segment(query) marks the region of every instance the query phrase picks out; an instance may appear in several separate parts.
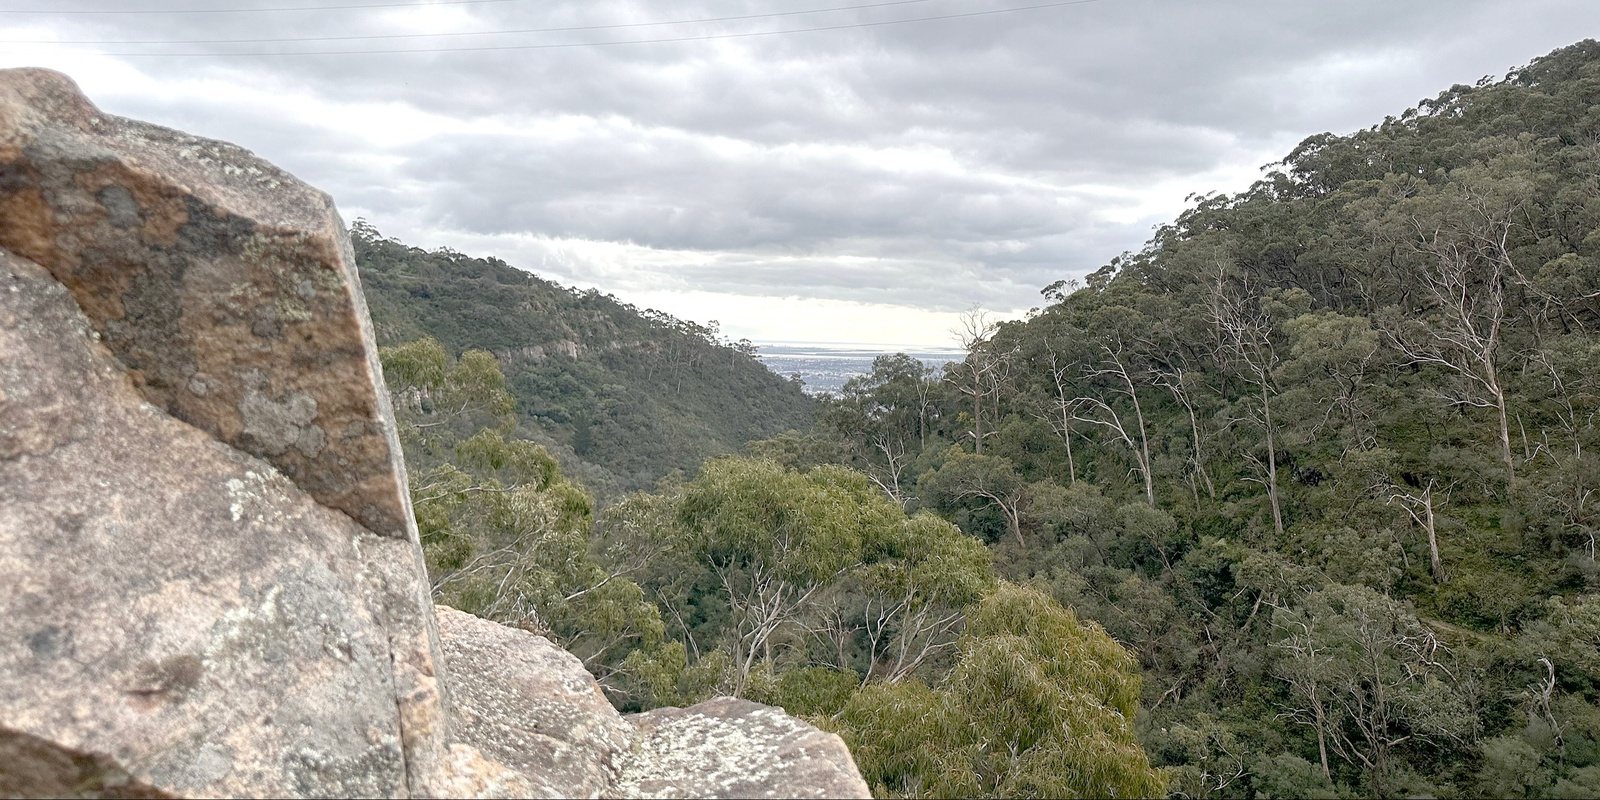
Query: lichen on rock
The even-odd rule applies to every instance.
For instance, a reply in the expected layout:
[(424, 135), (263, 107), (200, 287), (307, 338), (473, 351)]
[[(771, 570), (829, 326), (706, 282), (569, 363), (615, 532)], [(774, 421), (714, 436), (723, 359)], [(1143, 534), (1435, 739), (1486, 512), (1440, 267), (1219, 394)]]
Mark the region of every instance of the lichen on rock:
[(620, 762), (619, 776), (610, 796), (678, 798), (717, 797), (818, 797), (871, 797), (842, 739), (786, 714), (781, 709), (727, 696), (699, 703), (686, 709), (668, 708), (651, 711), (631, 718), (639, 730), (639, 745)]
[(0, 246), (49, 270), (74, 296), (108, 349), (124, 364), (149, 403), (239, 449), (267, 460), (325, 505), (349, 514), (378, 535), (407, 539), (411, 534), (404, 479), (355, 265), (341, 221), (329, 197), (234, 146), (100, 113), (64, 75), (43, 70), (8, 70), (0, 82)]
[[(25, 644), (0, 649), (0, 726), (71, 752), (100, 753), (141, 783), (175, 795), (407, 795), (423, 785), (411, 767), (442, 746), (406, 730), (401, 697), (419, 682), (399, 673), (396, 659), (436, 659), (394, 642), (425, 641), (431, 623), (414, 544), (376, 536), (343, 514), (324, 507), (268, 465), (149, 405), (134, 388), (123, 366), (92, 338), (88, 321), (56, 280), (42, 268), (0, 249), (0, 375), (23, 432), (0, 460), (0, 641)], [(417, 707), (412, 716), (443, 718), (435, 696)], [(0, 763), (0, 774), (27, 765)], [(15, 432), (9, 413), (0, 424)]]

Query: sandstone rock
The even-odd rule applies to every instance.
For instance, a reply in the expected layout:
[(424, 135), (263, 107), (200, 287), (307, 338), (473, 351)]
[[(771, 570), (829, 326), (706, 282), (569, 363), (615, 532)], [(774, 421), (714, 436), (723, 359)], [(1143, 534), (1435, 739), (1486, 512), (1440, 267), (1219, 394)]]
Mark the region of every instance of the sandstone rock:
[(185, 795), (405, 795), (428, 780), (429, 754), (444, 747), (426, 596), (414, 545), (376, 536), (344, 515), (321, 506), (266, 463), (227, 446), (144, 401), (61, 285), (39, 266), (0, 250), (0, 417), (7, 435), (0, 437), (0, 626), (0, 726), (79, 752), (100, 754), (136, 781)]
[(842, 739), (785, 714), (783, 710), (735, 698), (718, 698), (683, 709), (657, 709), (631, 718), (640, 731), (639, 745), (621, 764), (612, 797), (707, 798), (872, 797)]
[(503, 796), (574, 797), (871, 797), (843, 741), (775, 708), (729, 697), (712, 700), (684, 709), (661, 709), (630, 717), (618, 715), (579, 660), (542, 637), (439, 606), (436, 613), (443, 654), (451, 679), (452, 711), (457, 739), (517, 773), (516, 789)]
[(410, 517), (399, 450), (371, 344), (370, 325), (348, 241), (329, 198), (240, 148), (100, 113), (63, 74), (24, 68), (0, 72), (0, 246), (47, 268), (74, 296), (107, 347), (128, 368), (137, 387), (153, 405), (235, 447), (267, 460), (325, 505), (345, 512), (379, 535), (407, 539)]
[[(99, 754), (139, 781), (179, 794), (406, 794), (427, 789), (448, 747), (428, 592), (366, 316), (341, 228), (326, 198), (233, 147), (99, 114), (64, 76), (39, 70), (0, 70), (0, 243), (44, 260), (44, 265), (0, 249), (0, 577), (0, 725), (67, 750)], [(240, 331), (275, 314), (283, 326)]]
[(443, 655), (451, 675), (451, 693), (454, 730), (459, 741), (474, 746), (486, 756), (520, 773), (530, 788), (519, 794), (543, 797), (598, 797), (609, 789), (615, 778), (614, 758), (631, 750), (635, 730), (615, 711), (579, 660), (543, 637), (440, 606), (435, 610)]

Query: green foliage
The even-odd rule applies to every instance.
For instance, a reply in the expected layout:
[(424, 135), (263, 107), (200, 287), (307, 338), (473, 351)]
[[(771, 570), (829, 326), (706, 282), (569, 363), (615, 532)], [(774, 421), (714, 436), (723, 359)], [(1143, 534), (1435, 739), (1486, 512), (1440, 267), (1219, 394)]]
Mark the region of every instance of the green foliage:
[(785, 708), (789, 713), (812, 718), (826, 718), (839, 712), (860, 689), (860, 676), (855, 672), (824, 666), (810, 666), (785, 670), (777, 679), (776, 691), (768, 697), (759, 699)]
[[(907, 513), (864, 474), (838, 466), (796, 471), (762, 459), (724, 458), (707, 463), (694, 481), (666, 484), (655, 494), (633, 496), (608, 509), (602, 528), (608, 552), (655, 554), (638, 578), (678, 627), (660, 648), (635, 650), (621, 666), (617, 694), (627, 709), (689, 703), (719, 691), (776, 704), (827, 727), (847, 730), (877, 698), (898, 697), (960, 669), (957, 645), (969, 611), (994, 595), (998, 585), (987, 549), (932, 513)], [(1072, 636), (1071, 641), (1041, 641), (1030, 656), (1052, 681), (1075, 679), (1098, 697), (1079, 696), (1057, 687), (1055, 700), (1070, 705), (1124, 703), (1137, 696), (1137, 680), (1108, 673), (1128, 667), (1130, 658), (1102, 635), (1096, 640), (1046, 597), (1029, 594), (1043, 608), (1012, 608), (1016, 603), (997, 599), (979, 628), (1004, 637), (1007, 624), (1034, 638)], [(1116, 747), (1064, 746), (1059, 742), (1037, 750), (1029, 763), (1015, 768), (1011, 784), (941, 783), (977, 792), (1030, 791), (1045, 769), (1064, 769), (1099, 776), (1108, 760), (1129, 755)], [(886, 757), (922, 763), (931, 747), (971, 750), (975, 734), (947, 713), (931, 732), (911, 723), (879, 738), (900, 742), (904, 751)], [(1131, 738), (1124, 706), (1117, 706), (1111, 719)], [(972, 657), (986, 657), (978, 639), (970, 639)], [(976, 667), (968, 667), (962, 678), (976, 688)], [(1106, 669), (1091, 660), (1111, 657)], [(1085, 718), (1084, 726), (1107, 722)]]
[[(1117, 258), (1083, 282), (1046, 287), (1047, 306), (1024, 320), (991, 327), (974, 315), (965, 359), (937, 379), (906, 357), (886, 358), (826, 405), (817, 428), (756, 447), (809, 466), (830, 459), (862, 470), (894, 501), (941, 516), (990, 549), (1001, 577), (1042, 590), (1124, 643), (1144, 671), (1142, 740), (1181, 796), (1575, 795), (1594, 778), (1593, 714), (1600, 700), (1597, 539), (1600, 520), (1600, 166), (1600, 43), (1585, 40), (1495, 81), (1457, 87), (1362, 132), (1311, 136), (1244, 193), (1203, 196), (1138, 252)], [(900, 750), (895, 736), (948, 737), (934, 681), (923, 691), (903, 682), (857, 694), (853, 711), (884, 740), (861, 740), (882, 786), (907, 794), (987, 792), (962, 754)], [(958, 656), (987, 670), (1027, 704), (1026, 652), (1004, 639)]]
[(1477, 735), (1481, 723), (1462, 694), (1450, 682), (1459, 664), (1453, 664), (1443, 643), (1403, 605), (1372, 590), (1336, 584), (1309, 594), (1293, 610), (1274, 611), (1273, 624), (1283, 635), (1271, 645), (1282, 653), (1272, 672), (1291, 688), (1286, 712), (1295, 721), (1312, 727), (1317, 736), (1320, 758), (1327, 759), (1330, 751), (1362, 771), (1367, 785), (1377, 797), (1394, 792), (1395, 746), (1423, 742), (1463, 746)]
[[(608, 509), (602, 527), (608, 553), (650, 553), (638, 579), (679, 625), (679, 638), (697, 653), (719, 653), (732, 661), (722, 689), (740, 695), (788, 698), (818, 709), (817, 686), (793, 684), (788, 670), (816, 666), (851, 675), (857, 684), (875, 676), (897, 681), (933, 664), (952, 649), (966, 609), (992, 590), (996, 581), (989, 552), (946, 522), (926, 513), (908, 515), (862, 473), (834, 465), (801, 472), (761, 459), (727, 457), (707, 462), (694, 482), (666, 486), (659, 494), (633, 496)], [(637, 698), (658, 696), (656, 688), (629, 689)]]
[[(503, 373), (503, 391), (491, 413), (512, 412), (519, 437), (541, 442), (592, 489), (606, 497), (650, 487), (672, 469), (692, 470), (705, 458), (738, 450), (746, 442), (810, 424), (816, 405), (792, 383), (772, 373), (754, 358), (754, 347), (722, 340), (714, 322), (705, 326), (625, 304), (608, 295), (564, 288), (497, 260), (472, 258), (446, 250), (426, 252), (384, 237), (359, 219), (352, 227), (352, 242), (379, 343), (389, 351), (384, 367), (390, 384), (417, 387), (419, 398), (449, 409), (453, 399), (436, 396), (446, 360), (458, 356), (457, 367), (484, 376)], [(498, 369), (486, 370), (492, 357)]]
[(436, 339), (426, 338), (395, 347), (380, 349), (380, 359), (393, 397), (396, 415), (404, 434), (421, 445), (429, 435), (442, 441), (464, 435), (485, 425), (507, 430), (511, 424), (515, 401), (506, 390), (505, 379), (493, 355), (480, 350), (469, 351), (453, 361)]
[(443, 385), (449, 364), (449, 356), (437, 339), (423, 338), (399, 346), (384, 348), (381, 352), (381, 359), (387, 383), (393, 388), (414, 387), (420, 390), (436, 390)]
[[(618, 704), (637, 709), (731, 692), (787, 705), (843, 733), (878, 793), (901, 796), (1024, 795), (1338, 797), (1403, 795), (1581, 797), (1600, 789), (1600, 499), (1600, 147), (1600, 43), (1586, 40), (1494, 81), (1457, 87), (1362, 132), (1311, 136), (1244, 193), (1205, 196), (1149, 242), (1076, 284), (1047, 287), (1048, 308), (998, 327), (970, 314), (966, 358), (939, 376), (905, 355), (881, 358), (802, 432), (808, 408), (706, 328), (552, 287), (495, 262), (410, 250), (358, 228), (357, 247), (385, 343), (438, 337), (386, 351), (430, 565), (458, 602), (511, 619), (527, 608), (604, 670)], [(614, 503), (592, 527), (593, 503), (528, 439), (551, 443), (568, 464), (621, 486), (657, 488)], [(748, 458), (701, 459), (760, 436)]]
[[(930, 507), (953, 517), (965, 530), (975, 533), (982, 531), (982, 537), (991, 541), (1008, 534), (1022, 539), (1020, 515), (1024, 491), (1023, 482), (1007, 459), (992, 456), (967, 453), (953, 445), (940, 468), (922, 474), (917, 483), (918, 496)], [(992, 513), (1003, 527), (997, 532), (980, 516), (985, 512)]]
[(821, 467), (804, 474), (785, 469), (773, 463), (725, 457), (703, 465), (700, 477), (689, 485), (679, 504), (679, 522), (690, 537), (687, 544), (694, 558), (720, 568), (766, 573), (795, 588), (828, 581), (859, 561), (864, 541), (879, 528), (889, 528), (903, 512), (882, 500), (876, 489), (857, 473), (835, 467)]
[[(1257, 797), (1263, 800), (1281, 798), (1285, 800), (1338, 800), (1343, 796), (1334, 789), (1330, 781), (1321, 774), (1318, 766), (1298, 756), (1287, 753), (1280, 753), (1275, 756), (1257, 760), (1250, 771), (1255, 776), (1254, 789)], [(1179, 769), (1195, 770), (1194, 766)]]
[(1544, 657), (1552, 659), (1569, 681), (1591, 683), (1600, 677), (1600, 595), (1585, 595), (1569, 599), (1551, 598), (1547, 603), (1543, 619), (1529, 627), (1524, 639), (1528, 646)]
[(379, 351), (395, 400), (402, 441), (410, 467), (412, 501), (435, 598), (466, 612), (551, 635), (604, 677), (636, 647), (660, 647), (664, 631), (659, 612), (635, 583), (604, 567), (591, 549), (590, 532), (595, 506), (589, 494), (564, 476), (554, 458), (541, 445), (505, 436), (512, 403), (494, 356), (473, 350), (452, 361), (437, 342), (426, 339)]
[(879, 796), (1148, 797), (1163, 794), (1163, 781), (1134, 738), (1132, 720), (1138, 704), (1139, 684), (1134, 659), (1093, 624), (1085, 625), (1043, 593), (1004, 584), (976, 609), (962, 638), (958, 662), (936, 689), (919, 683), (869, 686), (850, 701), (839, 716), (839, 725), (866, 776)]
[(666, 707), (684, 707), (711, 698), (726, 681), (726, 674), (732, 665), (725, 651), (713, 651), (690, 665), (687, 647), (681, 641), (669, 641), (654, 649), (637, 649), (630, 653), (621, 665), (621, 671), (639, 706), (645, 708)]

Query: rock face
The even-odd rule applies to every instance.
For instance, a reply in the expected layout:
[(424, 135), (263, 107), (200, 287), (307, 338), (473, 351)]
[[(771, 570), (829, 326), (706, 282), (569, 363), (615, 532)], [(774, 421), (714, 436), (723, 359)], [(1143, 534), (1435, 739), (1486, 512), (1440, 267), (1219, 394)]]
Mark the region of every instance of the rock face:
[(833, 794), (867, 796), (842, 742), (771, 709), (724, 701), (627, 720), (615, 714), (577, 660), (541, 638), (443, 609), (435, 622), (372, 335), (342, 224), (328, 198), (238, 148), (99, 113), (63, 75), (40, 70), (0, 70), (0, 587), (0, 796), (705, 796)]
[(439, 606), (437, 616), (445, 661), (451, 673), (452, 717), (458, 739), (518, 773), (516, 795), (539, 797), (650, 797), (673, 798), (748, 797), (871, 797), (842, 740), (769, 706), (732, 698), (718, 698), (685, 709), (665, 708), (626, 718), (616, 714), (578, 659), (542, 637)]
[(0, 85), (0, 246), (49, 270), (74, 296), (91, 324), (149, 402), (176, 418), (271, 464), (324, 505), (345, 512), (379, 535), (406, 539), (409, 516), (399, 452), (371, 344), (372, 337), (349, 243), (330, 198), (237, 147), (99, 113), (65, 76), (42, 70), (14, 70)]
[(752, 797), (783, 798), (870, 797), (870, 792), (841, 739), (787, 715), (780, 709), (734, 698), (718, 698), (683, 709), (660, 708), (634, 717), (642, 738), (631, 757), (622, 761), (614, 791), (620, 797)]
[(171, 795), (133, 780), (125, 771), (105, 756), (71, 751), (39, 738), (7, 730), (0, 731), (0, 775), (0, 797), (75, 797), (88, 795), (112, 798), (167, 798)]
[(75, 751), (107, 756), (144, 782), (179, 795), (402, 795), (425, 776), (412, 774), (443, 742), (431, 728), (443, 717), (434, 676), (437, 654), (430, 640), (431, 616), (414, 544), (374, 535), (345, 515), (317, 503), (264, 461), (240, 452), (146, 402), (62, 286), (39, 265), (0, 250), (0, 584), (0, 729), (35, 736)]
[(578, 659), (542, 637), (441, 606), (436, 613), (445, 661), (451, 668), (452, 718), (456, 737), (518, 773), (528, 785), (519, 795), (542, 797), (597, 797), (609, 790), (615, 776), (615, 758), (632, 750), (634, 730), (611, 706)]

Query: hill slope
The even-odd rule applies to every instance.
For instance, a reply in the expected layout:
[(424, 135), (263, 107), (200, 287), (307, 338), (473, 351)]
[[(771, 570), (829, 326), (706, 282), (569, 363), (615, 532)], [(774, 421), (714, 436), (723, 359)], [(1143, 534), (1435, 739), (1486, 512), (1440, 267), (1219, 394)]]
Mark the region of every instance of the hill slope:
[(526, 434), (581, 462), (567, 467), (602, 495), (648, 487), (671, 469), (695, 470), (706, 457), (737, 450), (744, 442), (810, 424), (815, 404), (793, 383), (774, 374), (754, 359), (749, 344), (718, 343), (716, 330), (653, 311), (641, 311), (608, 295), (565, 288), (495, 259), (473, 258), (446, 250), (427, 252), (381, 236), (370, 225), (357, 221), (350, 234), (380, 345), (390, 346), (432, 336), (454, 355), (476, 348), (496, 354), (517, 402), (517, 414)]
[[(1205, 197), (1138, 252), (1117, 259), (1079, 286), (1061, 283), (1044, 290), (1050, 305), (1026, 321), (1000, 326), (932, 390), (918, 370), (888, 360), (830, 404), (823, 430), (875, 476), (990, 542), (1004, 577), (1045, 589), (1134, 648), (1145, 671), (1143, 742), (1183, 796), (1595, 796), (1600, 790), (1600, 351), (1600, 44), (1589, 40), (1546, 56), (1498, 81), (1458, 87), (1363, 132), (1311, 137), (1244, 193)], [(775, 453), (817, 453), (788, 441), (767, 446)]]

